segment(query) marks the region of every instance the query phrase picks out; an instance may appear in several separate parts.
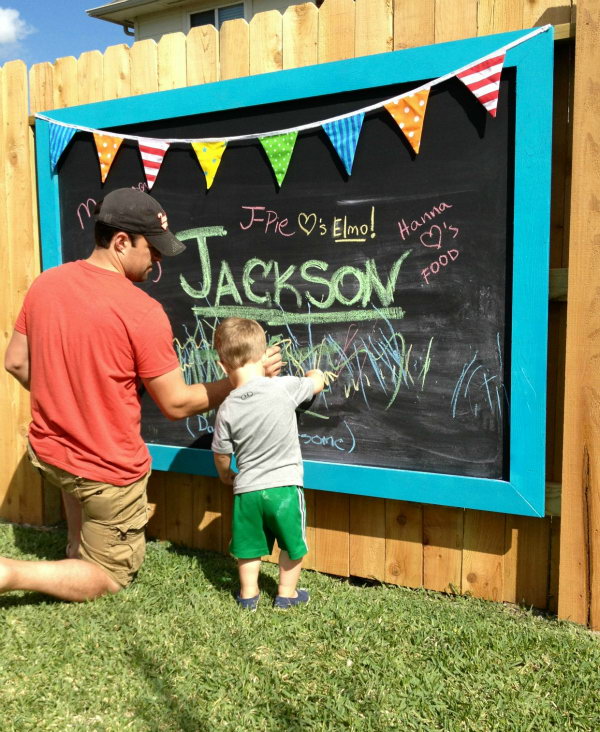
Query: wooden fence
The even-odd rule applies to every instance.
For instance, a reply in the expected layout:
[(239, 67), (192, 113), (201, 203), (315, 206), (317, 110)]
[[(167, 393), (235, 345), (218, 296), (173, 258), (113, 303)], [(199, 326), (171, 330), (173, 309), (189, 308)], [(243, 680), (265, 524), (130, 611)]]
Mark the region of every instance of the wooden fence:
[[(0, 72), (1, 116), (0, 144), (5, 164), (0, 174), (0, 269), (7, 277), (2, 293), (2, 347), (6, 344), (26, 289), (39, 269), (34, 162), (29, 114), (48, 109), (129, 96), (434, 43), (552, 23), (557, 27), (553, 159), (551, 268), (558, 283), (567, 268), (570, 188), (574, 51), (573, 34), (574, 3), (561, 0), (328, 0), (318, 9), (313, 4), (290, 6), (283, 16), (276, 11), (226, 23), (218, 33), (213, 27), (194, 28), (187, 37), (181, 33), (165, 35), (158, 43), (150, 40), (108, 48), (33, 66), (28, 72), (22, 61), (7, 62)], [(307, 490), (310, 553), (306, 562), (307, 567), (341, 576), (351, 575), (415, 587), (461, 592), (495, 600), (517, 602), (553, 610), (557, 609), (560, 521), (557, 515), (539, 519)], [(148, 533), (191, 547), (227, 551), (232, 495), (215, 479), (168, 473), (154, 473), (149, 489), (150, 500), (157, 505)], [(6, 376), (1, 381), (0, 516), (19, 523), (50, 523), (61, 514), (57, 494), (44, 487), (23, 458), (28, 415), (28, 395)], [(553, 485), (561, 484), (565, 369), (566, 297), (550, 301), (547, 479)], [(589, 620), (590, 589), (584, 599), (569, 606), (564, 616), (599, 626), (600, 616)], [(589, 605), (585, 619), (579, 611), (584, 601)], [(597, 0), (580, 0), (579, 5), (597, 5)]]

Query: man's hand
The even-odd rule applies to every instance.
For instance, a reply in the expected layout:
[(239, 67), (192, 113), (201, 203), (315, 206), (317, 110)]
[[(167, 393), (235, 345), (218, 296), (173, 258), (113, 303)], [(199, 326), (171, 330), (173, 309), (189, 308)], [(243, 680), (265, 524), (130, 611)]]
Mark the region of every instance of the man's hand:
[(281, 350), (278, 344), (267, 348), (264, 359), (265, 376), (272, 377), (279, 375), (284, 364), (281, 358)]

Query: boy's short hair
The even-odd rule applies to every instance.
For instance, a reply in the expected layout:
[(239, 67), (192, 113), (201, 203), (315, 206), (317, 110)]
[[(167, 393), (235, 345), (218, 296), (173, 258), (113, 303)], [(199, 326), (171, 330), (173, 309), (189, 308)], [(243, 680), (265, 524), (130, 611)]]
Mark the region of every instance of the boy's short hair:
[(266, 333), (257, 321), (249, 319), (235, 317), (231, 317), (222, 321), (215, 330), (214, 337), (214, 345), (218, 353), (221, 362), (231, 368), (240, 368), (250, 361), (258, 361), (264, 354), (266, 350)]

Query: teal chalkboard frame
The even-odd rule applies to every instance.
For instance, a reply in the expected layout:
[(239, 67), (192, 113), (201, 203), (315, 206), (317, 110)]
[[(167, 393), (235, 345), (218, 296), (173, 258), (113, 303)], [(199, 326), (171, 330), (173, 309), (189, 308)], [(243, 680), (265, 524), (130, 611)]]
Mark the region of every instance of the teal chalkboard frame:
[[(516, 67), (516, 98), (514, 172), (514, 241), (511, 328), (511, 349), (510, 472), (508, 481), (312, 461), (305, 461), (305, 484), (308, 488), (524, 515), (543, 516), (545, 497), (545, 452), (546, 374), (553, 66), (553, 28), (507, 51), (505, 67)], [(95, 129), (106, 129), (164, 119), (164, 110), (178, 110), (178, 117), (253, 106), (258, 102), (268, 104), (376, 87), (382, 84), (407, 83), (443, 76), (528, 34), (528, 30), (476, 38), (244, 78), (49, 111), (52, 119)], [(44, 269), (62, 264), (58, 176), (51, 171), (49, 149), (49, 122), (37, 119), (35, 129), (42, 259)], [(194, 474), (216, 475), (210, 451), (150, 444), (154, 469)]]

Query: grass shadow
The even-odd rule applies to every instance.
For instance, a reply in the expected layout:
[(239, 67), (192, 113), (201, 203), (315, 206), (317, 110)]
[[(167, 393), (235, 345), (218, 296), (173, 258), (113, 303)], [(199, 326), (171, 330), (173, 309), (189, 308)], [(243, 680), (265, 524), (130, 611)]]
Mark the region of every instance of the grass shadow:
[(43, 528), (24, 526), (13, 524), (12, 529), (15, 546), (23, 553), (37, 558), (43, 560), (59, 560), (65, 558), (66, 536), (66, 530), (63, 528)]
[[(200, 572), (217, 590), (225, 591), (236, 598), (239, 590), (239, 581), (236, 561), (230, 557), (225, 557), (220, 553), (203, 550), (192, 550), (180, 545), (172, 544), (168, 547), (168, 551), (178, 555), (192, 558), (196, 563)], [(261, 570), (259, 577), (259, 584), (261, 591), (274, 598), (277, 594), (278, 587), (277, 582)]]

